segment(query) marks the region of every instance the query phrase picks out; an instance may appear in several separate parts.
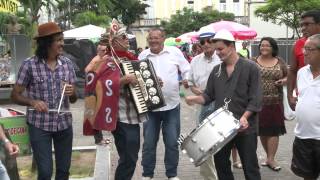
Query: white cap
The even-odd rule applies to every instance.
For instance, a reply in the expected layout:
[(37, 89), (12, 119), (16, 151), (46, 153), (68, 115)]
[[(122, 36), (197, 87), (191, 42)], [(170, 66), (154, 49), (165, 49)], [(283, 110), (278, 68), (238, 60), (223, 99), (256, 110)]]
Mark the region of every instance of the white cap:
[(234, 42), (235, 40), (235, 39), (231, 32), (225, 29), (221, 29), (223, 30), (218, 31), (212, 39), (215, 40), (224, 40)]

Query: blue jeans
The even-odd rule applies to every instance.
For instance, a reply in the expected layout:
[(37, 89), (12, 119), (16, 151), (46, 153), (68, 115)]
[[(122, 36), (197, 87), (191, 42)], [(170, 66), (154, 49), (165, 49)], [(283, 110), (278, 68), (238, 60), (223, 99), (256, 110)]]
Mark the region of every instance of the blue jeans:
[(157, 144), (159, 137), (160, 129), (162, 128), (163, 139), (165, 147), (165, 155), (164, 160), (166, 171), (166, 177), (173, 177), (177, 176), (177, 169), (179, 158), (179, 152), (178, 145), (177, 141), (180, 134), (180, 105), (171, 110), (154, 112), (148, 112), (148, 119), (143, 125), (144, 130), (143, 133), (144, 137), (144, 141), (142, 155), (143, 177), (153, 177), (156, 163), (156, 154)]
[(118, 122), (117, 125), (116, 130), (112, 132), (115, 140), (115, 144), (119, 155), (118, 165), (116, 169), (115, 176), (115, 180), (131, 180), (134, 173), (136, 167), (136, 163), (138, 159), (138, 155), (140, 147), (140, 128), (139, 124), (130, 124)]
[(214, 112), (215, 105), (215, 101), (214, 101), (206, 105), (203, 105), (201, 108), (201, 109), (199, 117), (199, 123), (200, 123), (208, 116)]
[(56, 132), (50, 132), (42, 130), (33, 126), (29, 124), (29, 129), (31, 146), (33, 151), (33, 155), (35, 159), (37, 165), (38, 171), (38, 180), (51, 180), (53, 169), (52, 146), (52, 140), (54, 145), (55, 153), (56, 170), (55, 179), (58, 180), (68, 180), (69, 176), (69, 172), (71, 161), (72, 147), (73, 131), (71, 126), (68, 129)]
[(8, 175), (7, 171), (5, 167), (2, 163), (0, 159), (0, 180), (10, 180), (9, 176)]

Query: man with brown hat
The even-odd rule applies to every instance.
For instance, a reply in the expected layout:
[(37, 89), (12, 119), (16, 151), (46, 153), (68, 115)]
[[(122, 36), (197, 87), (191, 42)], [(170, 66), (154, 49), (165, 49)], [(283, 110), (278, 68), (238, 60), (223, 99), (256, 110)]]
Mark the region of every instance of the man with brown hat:
[(69, 109), (70, 103), (76, 102), (75, 86), (76, 76), (71, 61), (62, 55), (64, 42), (62, 30), (56, 23), (50, 22), (38, 26), (38, 33), (35, 37), (37, 44), (35, 55), (23, 61), (18, 74), (16, 83), (11, 94), (12, 99), (16, 104), (27, 106), (26, 113), (31, 145), (33, 153), (38, 169), (38, 180), (50, 180), (53, 172), (52, 145), (53, 140), (56, 169), (55, 180), (65, 180), (69, 179), (69, 172), (71, 160), (73, 133), (72, 126), (72, 115)]

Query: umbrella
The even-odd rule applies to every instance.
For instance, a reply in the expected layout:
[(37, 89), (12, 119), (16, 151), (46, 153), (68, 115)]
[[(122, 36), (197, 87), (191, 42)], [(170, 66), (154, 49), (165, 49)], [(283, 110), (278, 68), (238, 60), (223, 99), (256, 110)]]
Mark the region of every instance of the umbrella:
[(193, 43), (197, 41), (198, 37), (199, 37), (198, 32), (192, 31), (193, 32), (188, 32), (181, 35), (176, 38), (181, 39), (182, 42), (191, 43)]
[(164, 45), (169, 46), (180, 46), (186, 43), (184, 42), (182, 42), (181, 39), (172, 37), (170, 37), (166, 39), (165, 38)]
[(200, 28), (199, 32), (214, 32), (214, 33), (222, 29), (225, 29), (231, 32), (236, 39), (242, 40), (246, 40), (255, 38), (257, 35), (256, 31), (253, 29), (241, 24), (235, 22), (229, 21), (221, 21), (213, 23), (212, 23), (206, 26)]

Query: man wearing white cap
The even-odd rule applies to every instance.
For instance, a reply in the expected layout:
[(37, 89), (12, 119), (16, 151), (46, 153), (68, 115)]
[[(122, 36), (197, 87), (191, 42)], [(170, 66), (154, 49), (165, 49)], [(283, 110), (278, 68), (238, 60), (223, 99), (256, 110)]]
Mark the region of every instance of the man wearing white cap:
[[(201, 95), (205, 90), (208, 78), (214, 66), (215, 66), (221, 63), (220, 58), (216, 54), (214, 45), (211, 39), (216, 34), (209, 32), (199, 34), (201, 48), (203, 49), (203, 53), (199, 54), (200, 55), (195, 56), (191, 62), (191, 68), (189, 73), (188, 84), (192, 92), (196, 95)], [(210, 156), (200, 167), (200, 173), (202, 177), (206, 180), (216, 180), (216, 172), (212, 156)], [(199, 123), (207, 116), (214, 111), (214, 102), (209, 104), (201, 107), (201, 110), (199, 118)]]
[(227, 108), (232, 112), (234, 117), (239, 119), (241, 127), (237, 136), (223, 147), (219, 152), (214, 155), (214, 160), (216, 167), (218, 178), (224, 180), (233, 180), (234, 178), (231, 169), (230, 155), (232, 147), (236, 145), (243, 164), (243, 168), (246, 180), (260, 180), (261, 178), (256, 152), (257, 146), (257, 114), (261, 109), (262, 98), (261, 81), (260, 73), (258, 68), (253, 62), (240, 58), (236, 51), (235, 44), (235, 40), (233, 36), (229, 31), (221, 30), (214, 36), (213, 41), (215, 44), (216, 52), (222, 62), (219, 66), (214, 67), (209, 77), (205, 91), (202, 95), (185, 97), (188, 105), (199, 104), (207, 104), (215, 100), (215, 111), (223, 106), (224, 106), (226, 101), (230, 101)]

